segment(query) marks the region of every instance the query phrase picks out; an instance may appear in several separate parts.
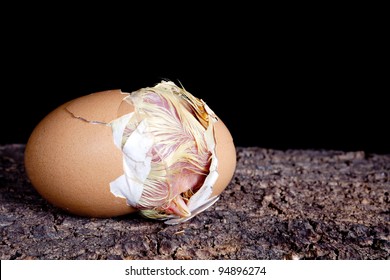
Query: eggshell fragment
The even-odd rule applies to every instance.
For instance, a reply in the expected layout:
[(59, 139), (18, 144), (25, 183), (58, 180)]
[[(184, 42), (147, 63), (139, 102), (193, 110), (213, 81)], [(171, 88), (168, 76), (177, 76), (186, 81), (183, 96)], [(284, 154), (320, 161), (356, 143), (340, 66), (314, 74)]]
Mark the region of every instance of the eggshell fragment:
[[(110, 90), (95, 93), (75, 99), (60, 106), (44, 118), (33, 131), (26, 146), (25, 155), (26, 172), (36, 190), (48, 201), (54, 205), (71, 213), (83, 216), (94, 217), (112, 217), (132, 213), (138, 210), (127, 204), (125, 199), (114, 195), (110, 190), (110, 183), (123, 174), (123, 153), (115, 146), (111, 127), (106, 124), (120, 117), (134, 111), (134, 107), (123, 99), (128, 95), (118, 90)], [(236, 165), (236, 152), (232, 137), (227, 128), (222, 121), (218, 120), (214, 126), (214, 131), (216, 146), (216, 153), (218, 160), (218, 178), (213, 188), (212, 195), (217, 196), (226, 188), (233, 176)]]

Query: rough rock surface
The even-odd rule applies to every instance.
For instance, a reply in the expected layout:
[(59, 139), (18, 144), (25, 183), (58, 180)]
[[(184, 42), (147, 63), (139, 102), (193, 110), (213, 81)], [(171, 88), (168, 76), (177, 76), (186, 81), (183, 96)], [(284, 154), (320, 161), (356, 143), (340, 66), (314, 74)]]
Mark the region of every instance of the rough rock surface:
[(74, 216), (55, 208), (42, 199), (29, 182), (25, 174), (23, 162), (24, 145), (0, 145), (0, 259), (293, 259), (389, 259), (390, 251), (390, 155), (366, 154), (360, 151), (354, 152), (310, 150), (271, 150), (254, 147), (237, 147), (238, 163), (234, 178), (215, 205), (186, 223), (173, 226), (168, 226), (161, 222), (144, 219), (136, 214), (110, 219), (93, 219)]

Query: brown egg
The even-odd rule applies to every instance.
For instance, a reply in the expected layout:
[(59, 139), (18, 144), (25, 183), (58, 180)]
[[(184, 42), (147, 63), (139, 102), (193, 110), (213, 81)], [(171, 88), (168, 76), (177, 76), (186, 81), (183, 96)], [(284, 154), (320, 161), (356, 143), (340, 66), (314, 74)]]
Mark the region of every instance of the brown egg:
[[(33, 186), (44, 198), (55, 206), (77, 215), (92, 217), (111, 217), (128, 214), (138, 210), (128, 205), (125, 198), (115, 196), (110, 190), (110, 183), (123, 174), (124, 172), (122, 151), (114, 144), (112, 128), (106, 124), (122, 116), (134, 111), (134, 107), (123, 99), (129, 94), (125, 94), (118, 90), (109, 90), (91, 94), (75, 99), (60, 106), (45, 117), (34, 129), (27, 143), (25, 153), (25, 165), (27, 174)], [(213, 188), (213, 195), (218, 195), (226, 188), (233, 176), (236, 165), (236, 152), (232, 137), (227, 128), (219, 119), (214, 126), (216, 149), (216, 155), (218, 159), (218, 178)]]

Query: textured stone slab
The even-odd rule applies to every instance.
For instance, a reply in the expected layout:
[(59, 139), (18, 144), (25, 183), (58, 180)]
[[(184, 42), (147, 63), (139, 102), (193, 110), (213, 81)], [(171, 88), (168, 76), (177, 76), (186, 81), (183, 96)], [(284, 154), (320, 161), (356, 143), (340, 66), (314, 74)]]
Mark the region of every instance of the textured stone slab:
[(23, 164), (24, 145), (0, 145), (0, 259), (7, 259), (389, 259), (390, 251), (390, 155), (378, 155), (361, 152), (322, 151), (318, 150), (290, 150), (286, 151), (270, 150), (254, 147), (237, 147), (238, 163), (234, 178), (215, 205), (186, 223), (173, 226), (142, 218), (136, 214), (110, 219), (91, 219), (70, 215), (50, 205), (37, 194), (26, 177)]

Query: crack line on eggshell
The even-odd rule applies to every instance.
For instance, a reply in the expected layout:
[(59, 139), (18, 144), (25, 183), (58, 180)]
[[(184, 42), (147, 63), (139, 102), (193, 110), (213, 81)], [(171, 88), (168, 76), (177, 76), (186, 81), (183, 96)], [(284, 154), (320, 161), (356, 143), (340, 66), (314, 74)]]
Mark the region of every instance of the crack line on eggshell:
[(97, 124), (104, 125), (108, 126), (109, 124), (104, 122), (93, 120), (89, 120), (77, 115), (76, 115), (72, 112), (66, 107), (65, 106), (65, 110), (69, 113), (75, 118), (91, 124)]

